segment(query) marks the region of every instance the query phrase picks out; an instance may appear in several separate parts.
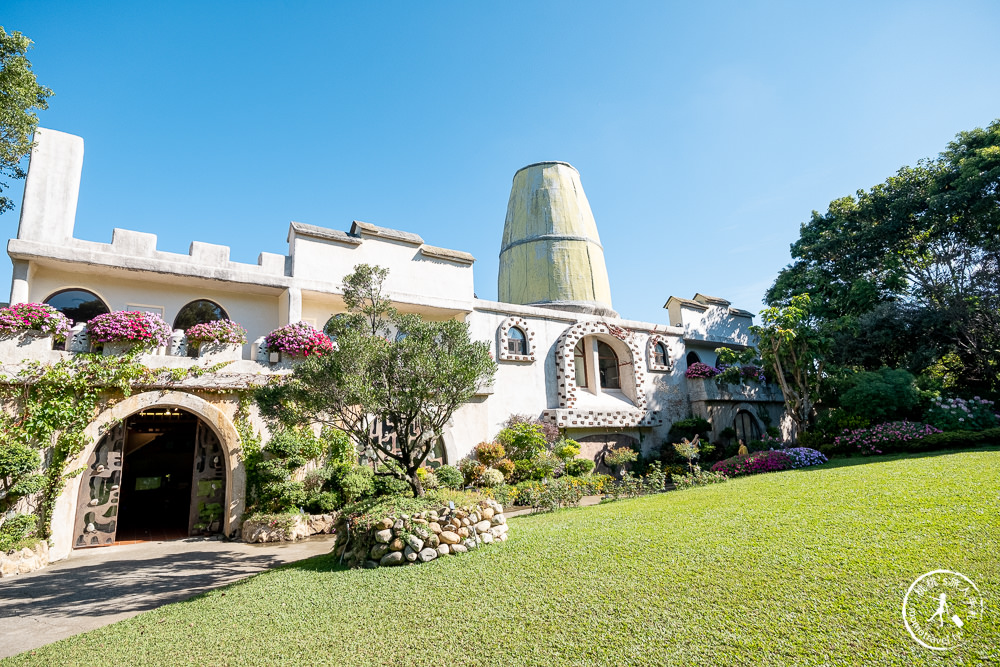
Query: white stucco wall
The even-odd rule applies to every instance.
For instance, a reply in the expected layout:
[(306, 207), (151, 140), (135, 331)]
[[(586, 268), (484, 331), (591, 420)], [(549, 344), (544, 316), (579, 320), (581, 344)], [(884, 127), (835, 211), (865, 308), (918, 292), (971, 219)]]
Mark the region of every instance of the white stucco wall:
[(129, 306), (162, 307), (164, 319), (172, 325), (175, 317), (184, 305), (198, 299), (208, 299), (222, 306), (231, 318), (245, 327), (248, 332), (248, 344), (245, 348), (245, 358), (249, 353), (249, 342), (270, 332), (279, 325), (279, 297), (251, 293), (225, 283), (218, 283), (213, 288), (187, 284), (181, 281), (167, 282), (145, 279), (142, 275), (110, 271), (79, 272), (35, 266), (28, 294), (28, 301), (40, 302), (59, 290), (74, 288), (86, 289), (100, 296), (112, 310), (124, 310)]

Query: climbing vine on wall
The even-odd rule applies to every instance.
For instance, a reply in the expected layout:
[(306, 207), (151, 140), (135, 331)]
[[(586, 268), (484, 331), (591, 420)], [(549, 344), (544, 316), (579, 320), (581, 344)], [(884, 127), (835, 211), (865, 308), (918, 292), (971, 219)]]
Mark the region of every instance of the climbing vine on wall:
[(0, 448), (27, 448), (44, 453), (47, 464), (40, 480), (40, 496), (37, 506), (39, 537), (50, 537), (52, 514), (55, 503), (67, 480), (81, 473), (83, 469), (67, 470), (66, 466), (90, 444), (84, 430), (97, 416), (100, 409), (106, 409), (130, 395), (135, 387), (165, 381), (180, 381), (189, 376), (196, 376), (216, 371), (224, 365), (166, 370), (150, 369), (137, 361), (138, 351), (120, 356), (82, 354), (50, 364), (26, 362), (16, 375), (0, 376), (0, 397), (5, 409), (0, 412)]

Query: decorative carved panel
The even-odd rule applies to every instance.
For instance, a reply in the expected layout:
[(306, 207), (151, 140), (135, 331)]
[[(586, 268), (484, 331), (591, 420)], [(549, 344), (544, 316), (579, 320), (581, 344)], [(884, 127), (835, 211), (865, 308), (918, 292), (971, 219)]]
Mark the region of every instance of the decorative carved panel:
[(192, 492), (189, 531), (190, 535), (212, 534), (221, 532), (224, 520), (225, 504), (225, 460), (221, 444), (214, 431), (199, 419), (197, 426), (192, 482)]
[(78, 548), (87, 547), (107, 546), (114, 543), (117, 525), (124, 447), (127, 430), (125, 421), (116, 424), (98, 443), (83, 474), (77, 512), (76, 536), (74, 546)]

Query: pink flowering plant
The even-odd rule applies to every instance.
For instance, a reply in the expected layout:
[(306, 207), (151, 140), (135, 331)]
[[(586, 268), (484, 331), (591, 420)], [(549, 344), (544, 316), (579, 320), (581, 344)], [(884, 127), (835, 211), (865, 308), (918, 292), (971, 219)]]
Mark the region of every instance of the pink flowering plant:
[(701, 362), (695, 362), (689, 366), (685, 372), (685, 377), (693, 379), (705, 379), (714, 377), (719, 374), (719, 370)]
[(333, 351), (333, 344), (328, 336), (305, 322), (300, 321), (278, 328), (264, 337), (268, 351), (279, 351), (294, 357), (307, 357), (315, 355), (327, 354)]
[(144, 348), (168, 345), (170, 341), (171, 331), (170, 327), (158, 314), (134, 311), (116, 311), (96, 316), (90, 320), (87, 326), (89, 337), (94, 342), (107, 343), (112, 342), (131, 343)]
[(968, 400), (960, 398), (935, 398), (925, 416), (926, 421), (930, 424), (945, 431), (965, 430), (974, 431), (979, 431), (998, 426), (998, 416), (995, 412), (995, 402), (976, 396)]
[(884, 449), (897, 447), (902, 443), (918, 441), (931, 434), (943, 432), (932, 425), (916, 422), (898, 421), (879, 424), (866, 428), (852, 429), (845, 429), (843, 434), (834, 438), (834, 444), (839, 446), (856, 447), (863, 455), (882, 454)]
[(19, 303), (13, 305), (0, 308), (0, 335), (9, 336), (23, 331), (32, 330), (39, 331), (44, 334), (51, 334), (56, 342), (64, 342), (70, 330), (70, 323), (67, 317), (50, 305), (38, 303)]
[(712, 466), (711, 470), (731, 477), (749, 475), (793, 469), (793, 458), (784, 450), (766, 450), (742, 456), (736, 456), (718, 462)]
[(239, 324), (227, 318), (209, 322), (196, 324), (185, 331), (185, 335), (189, 344), (195, 347), (199, 347), (206, 343), (214, 343), (236, 345), (241, 345), (247, 343), (247, 331)]

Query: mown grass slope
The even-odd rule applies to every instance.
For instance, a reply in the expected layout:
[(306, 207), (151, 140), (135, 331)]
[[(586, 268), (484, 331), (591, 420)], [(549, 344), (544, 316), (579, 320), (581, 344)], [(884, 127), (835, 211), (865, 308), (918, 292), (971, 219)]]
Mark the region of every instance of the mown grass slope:
[[(836, 462), (820, 467), (739, 479), (721, 485), (511, 520), (511, 539), (471, 554), (407, 568), (345, 571), (330, 556), (309, 560), (10, 659), (9, 664), (90, 664), (575, 665), (779, 665), (802, 664), (863, 665), (979, 664), (1000, 663), (1000, 451), (993, 448), (910, 458), (884, 457)], [(986, 599), (987, 614), (971, 642), (943, 655), (919, 647), (905, 632), (901, 612), (903, 596), (915, 577), (934, 569), (957, 570), (972, 578)]]

